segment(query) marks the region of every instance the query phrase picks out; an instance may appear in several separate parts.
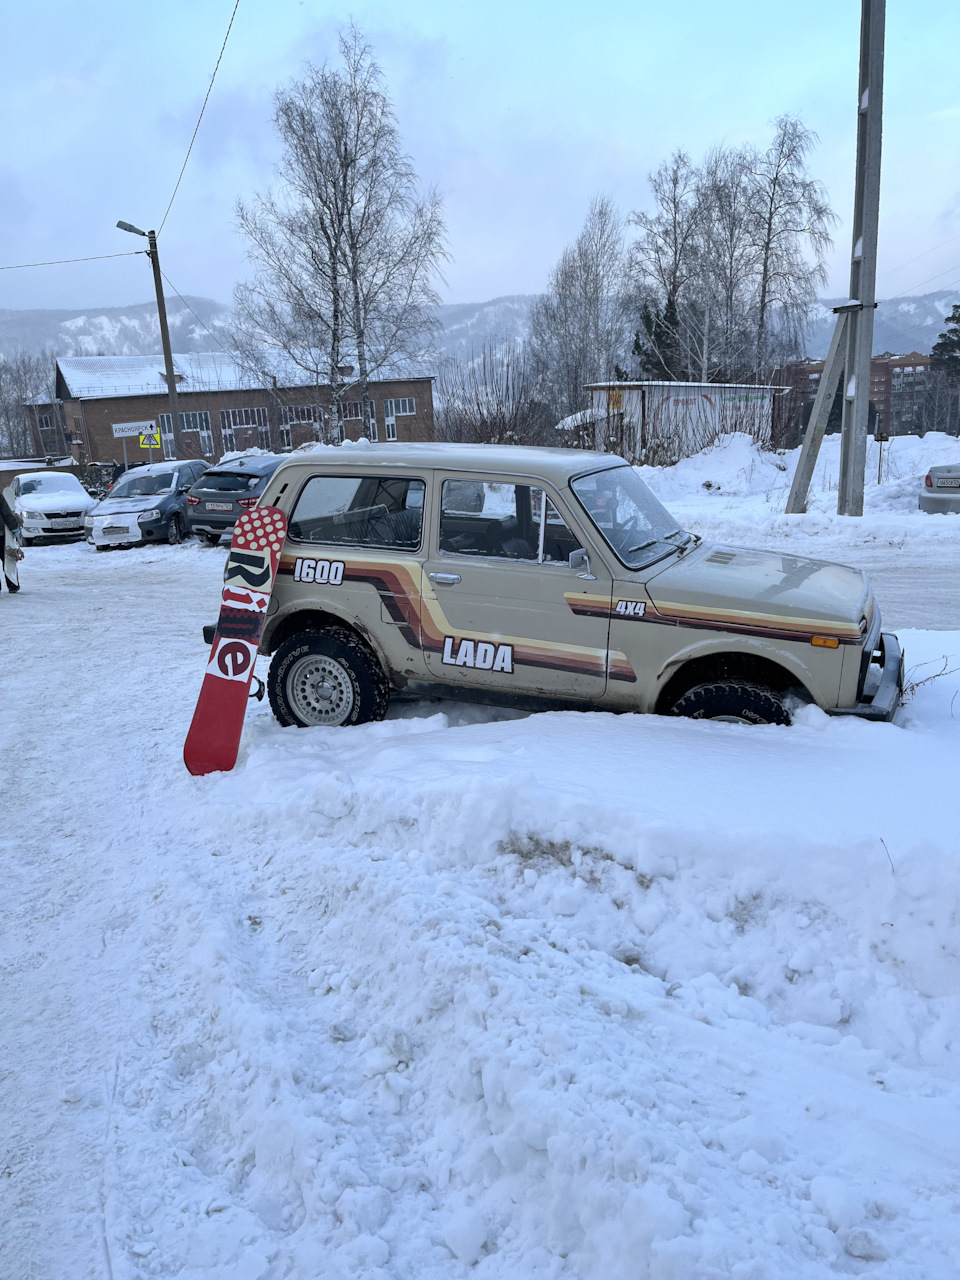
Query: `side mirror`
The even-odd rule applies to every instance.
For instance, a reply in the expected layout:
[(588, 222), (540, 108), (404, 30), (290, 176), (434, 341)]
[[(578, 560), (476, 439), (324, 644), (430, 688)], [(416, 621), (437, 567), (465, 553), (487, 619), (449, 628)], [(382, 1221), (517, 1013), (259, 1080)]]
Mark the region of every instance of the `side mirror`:
[(188, 493), (192, 486), (192, 485), (188, 483), (180, 486), (179, 491), (182, 495)]
[(570, 568), (576, 570), (583, 570), (577, 573), (577, 577), (586, 580), (596, 580), (596, 576), (591, 573), (590, 564), (588, 553), (584, 548), (578, 548), (570, 554), (568, 562)]

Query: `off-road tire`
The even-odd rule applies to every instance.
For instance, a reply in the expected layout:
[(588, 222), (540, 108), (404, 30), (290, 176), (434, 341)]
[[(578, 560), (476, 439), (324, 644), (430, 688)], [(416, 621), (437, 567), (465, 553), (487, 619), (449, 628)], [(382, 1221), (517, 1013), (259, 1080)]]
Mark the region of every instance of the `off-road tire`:
[(168, 544), (174, 546), (180, 544), (183, 540), (184, 535), (181, 517), (177, 513), (173, 513), (170, 518), (168, 525), (167, 538)]
[(687, 691), (670, 709), (671, 715), (697, 719), (725, 720), (753, 724), (769, 724), (790, 725), (791, 719), (782, 694), (766, 686), (743, 681), (723, 680), (696, 685)]
[(310, 727), (323, 721), (309, 721), (298, 713), (295, 696), (290, 684), (301, 661), (312, 656), (333, 661), (343, 672), (352, 692), (352, 704), (342, 720), (328, 722), (332, 724), (353, 725), (384, 719), (389, 703), (389, 683), (377, 657), (361, 638), (346, 628), (333, 627), (324, 629), (312, 629), (296, 633), (281, 644), (274, 655), (269, 670), (267, 683), (270, 705), (279, 723), (285, 726)]

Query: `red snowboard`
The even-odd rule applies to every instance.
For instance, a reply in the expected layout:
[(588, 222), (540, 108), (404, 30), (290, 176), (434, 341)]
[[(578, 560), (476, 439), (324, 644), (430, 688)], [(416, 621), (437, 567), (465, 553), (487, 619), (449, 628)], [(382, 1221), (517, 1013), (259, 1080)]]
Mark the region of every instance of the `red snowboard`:
[(221, 609), (200, 694), (182, 753), (187, 770), (194, 775), (231, 770), (236, 763), (247, 699), (253, 676), (256, 655), (286, 533), (287, 518), (278, 508), (267, 506), (242, 514), (235, 527), (224, 580)]

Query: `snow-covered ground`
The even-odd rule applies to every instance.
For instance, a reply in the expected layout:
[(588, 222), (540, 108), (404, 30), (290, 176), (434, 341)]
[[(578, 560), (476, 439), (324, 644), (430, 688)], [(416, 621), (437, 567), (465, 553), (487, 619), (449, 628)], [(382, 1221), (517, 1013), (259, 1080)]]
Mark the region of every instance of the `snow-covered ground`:
[[(30, 549), (19, 597), (0, 597), (4, 907), (0, 951), (3, 1051), (0, 1078), (0, 1277), (45, 1280), (282, 1280), (533, 1280), (769, 1280), (861, 1274), (884, 1280), (952, 1280), (960, 1271), (960, 985), (955, 787), (960, 765), (960, 630), (901, 630), (909, 668), (920, 686), (893, 726), (833, 720), (812, 709), (786, 730), (573, 712), (529, 716), (445, 702), (396, 702), (386, 723), (345, 730), (281, 730), (264, 705), (251, 704), (235, 772), (193, 780), (179, 756), (203, 670), (200, 626), (215, 614), (224, 554), (191, 544), (98, 555), (84, 545)], [(682, 520), (724, 540), (860, 551), (903, 564), (949, 553), (960, 519), (916, 516), (905, 498), (856, 522), (814, 512), (788, 520), (735, 486), (731, 455), (697, 460), (651, 478)]]

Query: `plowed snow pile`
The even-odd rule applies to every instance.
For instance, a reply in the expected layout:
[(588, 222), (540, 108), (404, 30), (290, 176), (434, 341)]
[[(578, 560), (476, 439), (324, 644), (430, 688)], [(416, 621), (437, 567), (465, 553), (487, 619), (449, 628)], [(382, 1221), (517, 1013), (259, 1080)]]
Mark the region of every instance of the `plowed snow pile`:
[(810, 709), (789, 729), (570, 712), (530, 716), (444, 703), (395, 703), (389, 721), (352, 730), (280, 730), (266, 708), (252, 703), (236, 772), (192, 780), (178, 758), (204, 666), (199, 628), (216, 610), (223, 554), (187, 545), (97, 556), (84, 546), (30, 550), (20, 597), (0, 599), (4, 652), (2, 1013), (0, 1267), (2, 1277), (215, 1280), (533, 1280), (777, 1280), (851, 1275), (890, 1280), (952, 1280), (960, 1271), (960, 937), (956, 799), (960, 749), (960, 632), (901, 632), (909, 668), (929, 676), (892, 726), (837, 720)]

